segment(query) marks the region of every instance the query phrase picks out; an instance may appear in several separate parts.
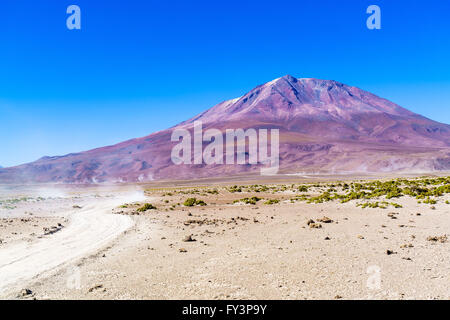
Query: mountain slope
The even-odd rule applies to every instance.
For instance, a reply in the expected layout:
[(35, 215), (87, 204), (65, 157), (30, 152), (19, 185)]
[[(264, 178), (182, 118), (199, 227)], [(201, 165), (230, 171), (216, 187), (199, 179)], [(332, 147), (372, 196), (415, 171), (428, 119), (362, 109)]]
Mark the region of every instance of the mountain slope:
[(76, 183), (142, 181), (165, 179), (187, 179), (217, 176), (227, 176), (240, 173), (259, 174), (259, 166), (241, 165), (173, 165), (170, 155), (175, 143), (170, 142), (173, 129), (184, 128), (192, 131), (194, 121), (202, 121), (204, 129), (215, 128), (222, 130), (237, 128), (276, 128), (280, 130), (280, 173), (308, 173), (371, 172), (397, 171), (424, 172), (450, 169), (450, 126), (426, 118), (370, 93), (332, 80), (298, 79), (288, 75), (259, 86), (241, 97), (223, 102), (193, 118), (181, 123), (173, 128), (155, 133), (148, 136), (123, 142), (116, 145), (59, 157), (44, 157), (32, 163), (0, 170), (0, 182), (59, 182)]

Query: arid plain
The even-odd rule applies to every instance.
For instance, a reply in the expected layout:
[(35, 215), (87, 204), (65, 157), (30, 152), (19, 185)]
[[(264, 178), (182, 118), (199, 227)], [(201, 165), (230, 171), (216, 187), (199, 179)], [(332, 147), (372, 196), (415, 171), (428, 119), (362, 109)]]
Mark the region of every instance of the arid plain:
[(450, 231), (449, 178), (435, 176), (399, 178), (392, 176), (376, 180), (371, 177), (357, 177), (287, 178), (283, 181), (252, 181), (244, 179), (238, 183), (207, 181), (185, 183), (84, 187), (58, 186), (2, 187), (0, 203), (0, 297), (12, 299), (449, 299), (450, 262)]

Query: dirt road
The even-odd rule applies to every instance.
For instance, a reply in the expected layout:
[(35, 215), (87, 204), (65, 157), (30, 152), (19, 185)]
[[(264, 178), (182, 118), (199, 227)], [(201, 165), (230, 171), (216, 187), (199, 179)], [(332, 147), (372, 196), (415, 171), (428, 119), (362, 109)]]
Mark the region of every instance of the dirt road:
[(17, 286), (56, 268), (66, 263), (80, 258), (101, 248), (133, 225), (133, 221), (127, 216), (110, 214), (111, 209), (125, 201), (139, 200), (137, 195), (125, 196), (106, 201), (102, 200), (98, 202), (73, 211), (69, 216), (70, 223), (60, 231), (44, 237), (33, 243), (19, 243), (0, 250), (0, 295), (13, 286)]

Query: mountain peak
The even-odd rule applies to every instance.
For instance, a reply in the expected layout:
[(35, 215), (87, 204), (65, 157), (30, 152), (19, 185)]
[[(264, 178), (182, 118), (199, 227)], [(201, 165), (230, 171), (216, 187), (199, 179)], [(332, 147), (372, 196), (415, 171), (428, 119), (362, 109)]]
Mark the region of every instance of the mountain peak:
[(293, 82), (297, 81), (297, 78), (291, 75), (288, 74), (280, 78), (282, 79), (290, 81), (295, 81)]
[(240, 121), (247, 119), (253, 119), (266, 122), (281, 122), (290, 121), (299, 117), (304, 119), (325, 121), (353, 121), (355, 115), (362, 114), (366, 115), (373, 114), (388, 114), (392, 116), (416, 116), (415, 114), (387, 100), (355, 87), (344, 84), (334, 80), (324, 80), (313, 78), (297, 78), (288, 74), (256, 87), (239, 98), (228, 100), (217, 105), (203, 113), (182, 124), (191, 123), (196, 120), (207, 122)]
[[(299, 80), (298, 79), (290, 75), (286, 75), (281, 77), (280, 77), (270, 81), (262, 85), (262, 87), (268, 87), (276, 84), (282, 82), (290, 82), (295, 83)], [(256, 89), (259, 87), (255, 88)]]

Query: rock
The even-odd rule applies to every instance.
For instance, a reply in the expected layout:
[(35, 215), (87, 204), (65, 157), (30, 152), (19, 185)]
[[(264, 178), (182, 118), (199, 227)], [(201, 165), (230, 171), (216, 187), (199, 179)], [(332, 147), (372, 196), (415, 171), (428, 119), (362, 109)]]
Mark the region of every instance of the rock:
[(448, 238), (447, 235), (442, 235), (444, 236), (431, 236), (427, 237), (427, 241), (438, 242), (443, 243), (447, 242)]
[(357, 238), (360, 239), (365, 239), (364, 236), (360, 235), (358, 235)]
[(187, 235), (189, 236), (185, 236), (182, 241), (185, 242), (192, 242), (197, 241), (191, 237), (193, 236), (191, 235)]
[(93, 292), (95, 290), (103, 288), (103, 285), (101, 284), (99, 285), (97, 285), (89, 289), (88, 292)]
[(316, 220), (323, 223), (332, 223), (333, 221), (333, 220), (325, 216), (323, 218)]
[(397, 253), (393, 251), (388, 249), (386, 252), (387, 256), (388, 255), (396, 254)]
[(28, 296), (33, 294), (32, 290), (25, 288), (27, 289), (22, 289), (20, 295), (24, 297), (24, 296)]
[(386, 215), (392, 219), (396, 219), (398, 218), (394, 215), (398, 215), (398, 213), (390, 212), (392, 213), (388, 213), (388, 215)]
[(322, 228), (322, 225), (319, 223), (313, 223), (309, 224), (309, 227), (312, 228), (318, 229)]
[(185, 253), (188, 251), (184, 248), (180, 248), (179, 251), (181, 253)]
[(307, 222), (308, 227), (311, 223), (312, 224), (316, 222), (315, 221), (311, 219), (310, 218)]
[(331, 240), (328, 236), (323, 239), (325, 240)]

